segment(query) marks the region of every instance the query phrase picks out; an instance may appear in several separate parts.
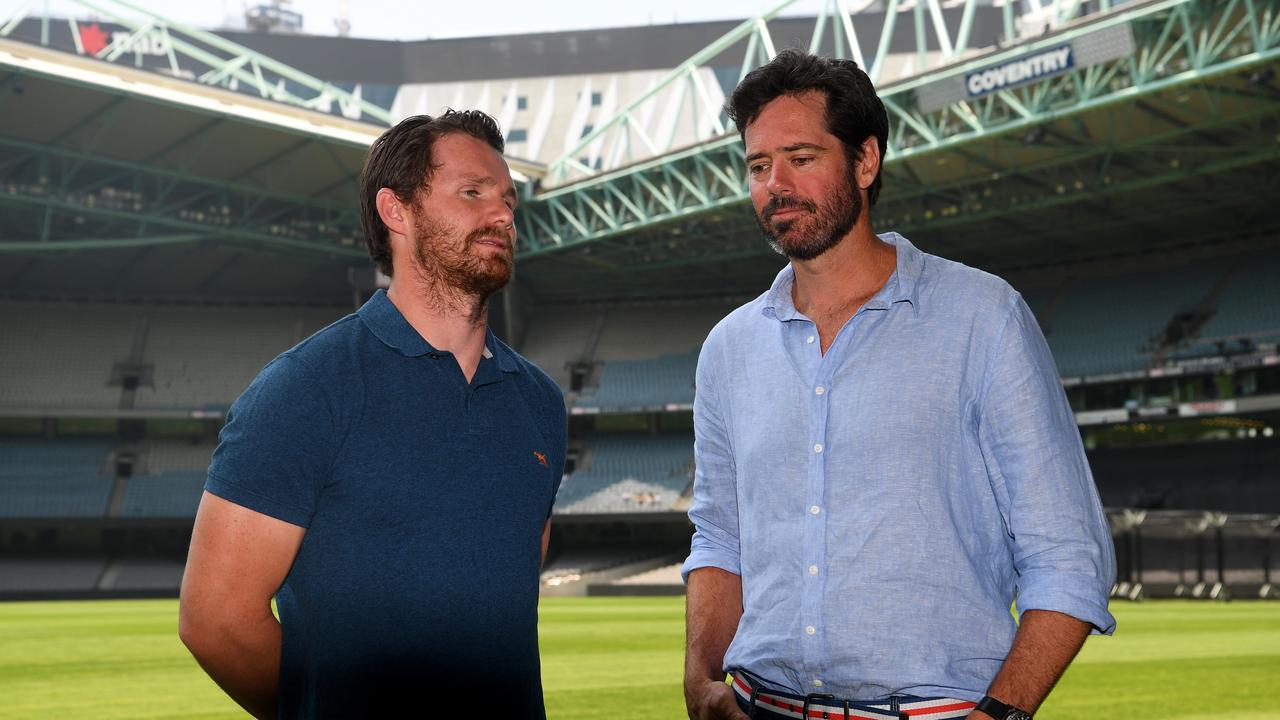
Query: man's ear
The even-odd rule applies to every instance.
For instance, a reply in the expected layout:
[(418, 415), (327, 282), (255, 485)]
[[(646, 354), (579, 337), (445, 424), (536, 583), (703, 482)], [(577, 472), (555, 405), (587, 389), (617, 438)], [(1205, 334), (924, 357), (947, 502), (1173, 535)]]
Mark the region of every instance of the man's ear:
[(393, 190), (383, 187), (376, 193), (376, 206), (380, 217), (391, 233), (402, 235), (406, 235), (407, 226), (409, 221), (405, 211), (405, 205), (397, 196)]
[(861, 146), (861, 151), (856, 162), (855, 175), (857, 186), (862, 189), (868, 189), (874, 181), (880, 169), (882, 160), (877, 138), (873, 135), (868, 137)]

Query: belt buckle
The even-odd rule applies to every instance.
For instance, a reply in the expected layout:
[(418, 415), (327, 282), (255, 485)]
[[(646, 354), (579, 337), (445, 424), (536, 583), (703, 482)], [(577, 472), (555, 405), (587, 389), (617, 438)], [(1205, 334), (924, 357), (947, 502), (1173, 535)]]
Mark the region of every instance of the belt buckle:
[[(809, 709), (812, 702), (819, 701), (827, 701), (834, 702), (836, 699), (833, 694), (825, 693), (808, 693), (804, 699), (802, 708), (802, 716), (804, 720), (808, 720), (809, 716)], [(829, 714), (824, 711), (823, 718), (828, 718)], [(847, 720), (847, 707), (844, 713), (845, 720)]]

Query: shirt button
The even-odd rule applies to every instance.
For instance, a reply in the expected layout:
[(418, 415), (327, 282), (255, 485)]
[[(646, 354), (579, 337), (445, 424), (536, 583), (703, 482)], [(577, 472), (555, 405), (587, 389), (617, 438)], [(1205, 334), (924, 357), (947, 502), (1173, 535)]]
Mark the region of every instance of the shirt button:
[(818, 566), (814, 565), (810, 565), (808, 569), (810, 575), (816, 575), (818, 572)]
[(815, 394), (820, 396), (825, 394), (826, 389), (822, 386), (817, 386), (815, 389)]
[(816, 628), (811, 625), (805, 628), (806, 634), (811, 636), (816, 633)]
[(816, 443), (813, 449), (815, 453), (821, 453), (823, 450), (823, 445), (820, 443)]
[(813, 686), (816, 687), (821, 687), (823, 686), (823, 682), (819, 679), (814, 679), (813, 682)]
[(811, 344), (815, 342), (815, 336), (810, 335), (806, 339), (806, 343)]
[(812, 515), (818, 515), (820, 512), (820, 508), (816, 505), (812, 505), (809, 510)]

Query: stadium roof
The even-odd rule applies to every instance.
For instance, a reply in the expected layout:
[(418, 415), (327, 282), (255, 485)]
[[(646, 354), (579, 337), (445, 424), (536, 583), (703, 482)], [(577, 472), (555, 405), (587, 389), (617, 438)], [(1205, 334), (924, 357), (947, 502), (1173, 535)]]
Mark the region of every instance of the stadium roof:
[[(277, 102), (0, 38), (0, 102), (6, 118), (0, 133), (0, 169), (4, 184), (0, 200), (0, 292), (8, 296), (245, 300), (332, 301), (346, 297), (348, 268), (370, 265), (359, 230), (355, 184), (368, 146), (385, 128)], [(537, 168), (513, 160), (513, 172), (521, 178)]]
[[(1280, 49), (1280, 19), (1257, 4), (1158, 0), (1085, 17), (1015, 46), (998, 48), (878, 89), (890, 109), (890, 136), (882, 196), (873, 216), (876, 229), (902, 231), (925, 249), (1005, 275), (1062, 275), (1076, 265), (1145, 262), (1174, 253), (1205, 254), (1280, 240), (1280, 216), (1274, 211), (1274, 179), (1280, 172), (1280, 93), (1275, 84)], [(760, 291), (781, 262), (761, 240), (746, 199), (742, 144), (733, 132), (716, 139), (546, 189), (524, 211), (522, 230), (533, 242), (522, 262), (534, 294), (563, 300)], [(1076, 64), (1005, 90), (965, 99), (965, 88), (1016, 64), (1030, 63), (1070, 48)], [(610, 123), (597, 125), (592, 142), (626, 144), (631, 107)], [(552, 165), (548, 179), (582, 168), (571, 156)]]
[[(957, 39), (955, 63), (880, 88), (893, 110), (884, 192), (874, 215), (877, 228), (900, 230), (926, 249), (1004, 274), (1130, 257), (1142, 260), (1172, 251), (1209, 252), (1238, 243), (1273, 242), (1280, 232), (1268, 191), (1280, 166), (1280, 99), (1275, 76), (1280, 20), (1249, 4), (1183, 0), (1155, 0), (1088, 17), (1024, 43), (966, 55)], [(0, 224), (0, 294), (20, 296), (331, 302), (348, 296), (348, 269), (367, 266), (354, 201), (354, 184), (367, 144), (381, 127), (22, 43), (0, 40), (0, 97), (7, 119), (0, 131)], [(645, 298), (759, 292), (782, 262), (760, 239), (746, 201), (740, 143), (731, 131), (720, 137), (567, 182), (550, 179), (521, 209), (520, 283), (541, 300)], [(926, 112), (918, 100), (937, 86), (1122, 25), (1131, 30), (1135, 49), (1122, 56), (973, 101), (946, 101)], [(630, 105), (582, 139), (585, 146), (626, 125)], [(722, 38), (723, 48), (764, 48), (771, 39)], [(672, 82), (697, 83), (695, 62), (673, 71)], [(939, 23), (968, 15), (968, 6), (938, 16)], [(888, 28), (882, 38), (886, 49), (901, 33)], [(514, 169), (537, 174), (541, 168), (512, 161)], [(763, 22), (739, 24), (753, 33)]]

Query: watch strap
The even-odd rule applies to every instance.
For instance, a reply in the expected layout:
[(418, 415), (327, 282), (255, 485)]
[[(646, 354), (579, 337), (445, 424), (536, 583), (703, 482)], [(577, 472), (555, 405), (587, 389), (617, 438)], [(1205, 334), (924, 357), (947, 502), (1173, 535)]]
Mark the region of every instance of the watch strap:
[(998, 720), (1031, 720), (1031, 714), (1014, 706), (1009, 705), (989, 696), (984, 696), (977, 704), (975, 709), (984, 713)]

